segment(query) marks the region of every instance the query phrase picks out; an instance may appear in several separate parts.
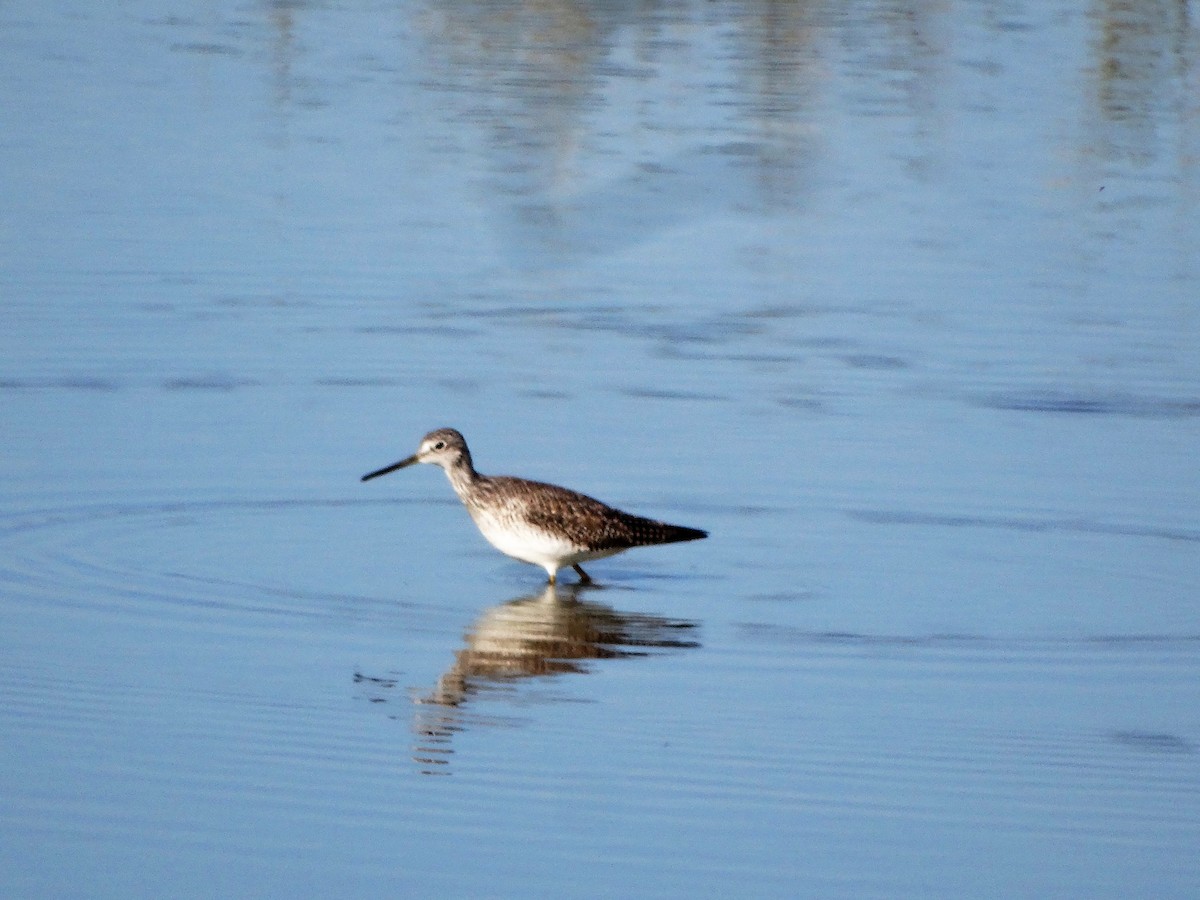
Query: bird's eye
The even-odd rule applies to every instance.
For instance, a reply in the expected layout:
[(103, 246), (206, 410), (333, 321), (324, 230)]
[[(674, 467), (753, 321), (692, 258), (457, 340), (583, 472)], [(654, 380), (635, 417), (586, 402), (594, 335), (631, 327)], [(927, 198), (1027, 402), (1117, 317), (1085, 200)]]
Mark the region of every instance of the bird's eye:
[(445, 445), (445, 441), (439, 441), (435, 443), (433, 450), (439, 450), (444, 449)]

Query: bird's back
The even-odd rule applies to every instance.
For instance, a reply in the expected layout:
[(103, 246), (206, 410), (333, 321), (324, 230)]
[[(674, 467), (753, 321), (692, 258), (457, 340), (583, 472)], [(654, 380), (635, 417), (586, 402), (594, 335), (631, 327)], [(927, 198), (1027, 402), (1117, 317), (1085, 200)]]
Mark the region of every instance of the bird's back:
[(507, 476), (480, 476), (467, 506), (487, 506), (492, 515), (503, 509), (503, 515), (521, 519), (529, 526), (563, 538), (578, 547), (599, 551), (695, 540), (707, 537), (706, 531), (666, 523), (622, 512), (584, 494), (555, 485)]

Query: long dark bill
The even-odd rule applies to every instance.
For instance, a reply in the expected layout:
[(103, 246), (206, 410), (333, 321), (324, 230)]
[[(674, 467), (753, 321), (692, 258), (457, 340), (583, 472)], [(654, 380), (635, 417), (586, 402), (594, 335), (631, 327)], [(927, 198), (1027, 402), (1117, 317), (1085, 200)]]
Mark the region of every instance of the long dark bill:
[(369, 480), (409, 466), (418, 462), (418, 456), (414, 455), (405, 459), (375, 471), (369, 473), (361, 477), (361, 481), (365, 482)]

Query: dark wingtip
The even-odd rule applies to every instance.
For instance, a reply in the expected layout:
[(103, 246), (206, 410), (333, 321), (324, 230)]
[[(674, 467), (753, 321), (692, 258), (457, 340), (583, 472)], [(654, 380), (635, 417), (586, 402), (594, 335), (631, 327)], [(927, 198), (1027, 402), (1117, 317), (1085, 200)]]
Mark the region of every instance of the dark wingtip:
[(683, 542), (704, 539), (709, 536), (709, 532), (704, 530), (682, 526), (672, 526), (672, 530), (670, 538), (671, 542)]

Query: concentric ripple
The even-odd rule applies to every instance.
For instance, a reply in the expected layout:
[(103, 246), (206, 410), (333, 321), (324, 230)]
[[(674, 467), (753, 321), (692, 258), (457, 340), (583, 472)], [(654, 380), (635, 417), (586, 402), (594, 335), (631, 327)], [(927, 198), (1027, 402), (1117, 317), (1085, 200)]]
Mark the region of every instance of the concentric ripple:
[[(23, 509), (0, 518), (0, 577), (13, 599), (120, 615), (165, 620), (199, 618), (217, 611), (237, 617), (307, 620), (351, 615), (356, 619), (393, 614), (397, 606), (416, 606), (393, 597), (346, 592), (344, 577), (330, 573), (333, 557), (318, 550), (337, 532), (339, 514), (361, 513), (361, 507), (395, 505), (376, 501), (355, 502), (286, 499), (233, 501), (193, 500), (138, 503), (98, 503)], [(348, 536), (356, 531), (352, 517), (342, 523)], [(246, 535), (258, 535), (262, 540), (249, 541)]]

